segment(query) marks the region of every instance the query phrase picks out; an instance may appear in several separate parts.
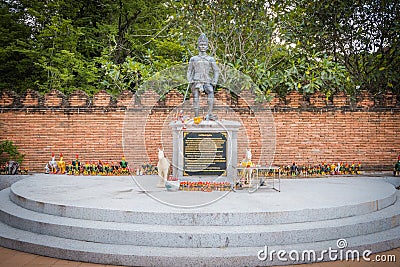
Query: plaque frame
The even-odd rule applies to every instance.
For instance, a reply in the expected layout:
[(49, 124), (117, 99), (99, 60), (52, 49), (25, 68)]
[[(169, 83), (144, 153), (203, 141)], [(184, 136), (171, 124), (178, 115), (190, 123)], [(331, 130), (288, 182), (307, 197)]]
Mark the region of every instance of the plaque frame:
[[(183, 169), (183, 176), (203, 175), (218, 176), (226, 176), (227, 162), (227, 150), (228, 132), (195, 132), (183, 131), (183, 156), (184, 160)], [(208, 150), (213, 143), (215, 146), (215, 150)], [(208, 151), (201, 151), (203, 147)], [(210, 139), (212, 143), (208, 141)], [(205, 143), (201, 142), (205, 141)]]
[[(221, 119), (217, 121), (203, 121), (199, 124), (195, 124), (192, 120), (184, 124), (180, 121), (174, 121), (169, 124), (172, 129), (173, 139), (173, 151), (172, 158), (173, 176), (182, 181), (214, 181), (218, 178), (218, 181), (231, 181), (235, 173), (235, 168), (237, 165), (237, 138), (239, 129), (241, 126), (240, 122)], [(226, 174), (217, 176), (215, 175), (200, 175), (184, 176), (183, 136), (183, 132), (208, 133), (217, 133), (226, 132), (227, 141), (226, 142)]]

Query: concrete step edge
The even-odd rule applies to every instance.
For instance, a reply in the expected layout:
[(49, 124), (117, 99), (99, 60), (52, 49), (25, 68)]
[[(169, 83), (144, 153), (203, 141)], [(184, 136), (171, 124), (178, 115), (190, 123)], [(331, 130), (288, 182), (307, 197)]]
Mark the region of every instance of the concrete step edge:
[(167, 246), (176, 243), (184, 247), (200, 247), (239, 246), (249, 244), (268, 242), (275, 244), (299, 243), (307, 241), (318, 241), (335, 238), (342, 236), (346, 237), (369, 234), (389, 229), (400, 225), (400, 200), (391, 206), (377, 212), (348, 218), (312, 222), (277, 225), (222, 226), (182, 226), (148, 225), (124, 223), (114, 223), (67, 218), (44, 214), (24, 209), (7, 200), (6, 192), (0, 192), (0, 217), (2, 221), (14, 227), (38, 233), (80, 240), (118, 244), (127, 244)]
[[(145, 247), (139, 246), (107, 244), (80, 241), (37, 234), (13, 228), (0, 222), (0, 245), (6, 247), (36, 254), (64, 259), (96, 263), (133, 266), (186, 266), (190, 265), (215, 266), (267, 266), (293, 264), (293, 260), (281, 261), (276, 257), (272, 260), (261, 261), (257, 255), (268, 247), (268, 252), (283, 250), (289, 252), (295, 250), (301, 252), (313, 250), (319, 255), (325, 255), (317, 261), (331, 261), (327, 254), (322, 254), (322, 251), (332, 248), (338, 250), (337, 240), (331, 240), (320, 242), (272, 246), (268, 244), (261, 247), (207, 248)], [(400, 226), (392, 229), (368, 235), (349, 238), (344, 241), (348, 244), (345, 250), (370, 250), (372, 254), (400, 247)], [(310, 263), (306, 261), (297, 261), (294, 263)]]

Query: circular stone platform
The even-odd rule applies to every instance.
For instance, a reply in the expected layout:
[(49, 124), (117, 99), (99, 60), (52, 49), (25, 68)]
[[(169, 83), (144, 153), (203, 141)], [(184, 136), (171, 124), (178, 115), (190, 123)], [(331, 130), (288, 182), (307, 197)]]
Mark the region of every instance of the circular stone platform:
[(332, 219), (364, 214), (384, 208), (396, 201), (395, 188), (390, 184), (379, 180), (367, 178), (331, 178), (309, 179), (286, 179), (281, 181), (281, 193), (265, 187), (260, 189), (254, 193), (250, 193), (246, 190), (241, 190), (234, 192), (201, 192), (189, 191), (168, 192), (163, 188), (155, 188), (159, 178), (155, 176), (123, 177), (86, 177), (80, 176), (38, 175), (13, 184), (11, 188), (11, 199), (20, 206), (35, 211), (68, 217), (95, 220), (123, 222), (175, 225), (235, 225), (258, 224), (275, 224)]
[(316, 260), (283, 261), (277, 258), (261, 261), (257, 253), (267, 247), (271, 251), (306, 251), (313, 250), (318, 256), (329, 248), (337, 249), (337, 241), (344, 238), (347, 246), (342, 250), (370, 250), (374, 253), (400, 247), (400, 195), (393, 185), (381, 178), (367, 177), (347, 177), (288, 179), (281, 179), (281, 193), (273, 190), (269, 180), (266, 186), (253, 193), (243, 190), (235, 192), (208, 192), (186, 191), (168, 192), (163, 188), (155, 188), (159, 178), (155, 176), (93, 177), (57, 175), (35, 175), (15, 183), (9, 188), (0, 191), (0, 245), (32, 253), (65, 259), (115, 265), (147, 266), (266, 266), (331, 260), (327, 255)]

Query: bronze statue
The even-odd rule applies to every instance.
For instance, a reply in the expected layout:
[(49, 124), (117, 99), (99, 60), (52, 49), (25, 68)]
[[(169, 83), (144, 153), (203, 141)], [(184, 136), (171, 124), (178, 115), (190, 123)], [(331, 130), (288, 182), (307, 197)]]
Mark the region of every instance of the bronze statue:
[[(206, 120), (217, 120), (216, 116), (212, 114), (214, 101), (214, 90), (216, 85), (218, 81), (219, 73), (219, 69), (214, 58), (206, 54), (208, 47), (208, 40), (205, 34), (203, 32), (198, 39), (198, 46), (199, 54), (190, 58), (187, 74), (187, 78), (189, 82), (191, 89), (193, 93), (193, 104), (195, 117), (199, 117), (199, 102), (200, 92), (205, 92), (208, 96), (207, 104), (208, 102), (208, 112), (206, 116)], [(213, 75), (211, 78), (209, 74), (212, 69)]]

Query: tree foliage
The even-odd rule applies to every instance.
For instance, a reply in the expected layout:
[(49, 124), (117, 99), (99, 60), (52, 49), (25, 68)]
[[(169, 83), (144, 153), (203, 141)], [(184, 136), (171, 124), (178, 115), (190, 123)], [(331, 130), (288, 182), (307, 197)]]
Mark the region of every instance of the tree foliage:
[(103, 88), (114, 95), (126, 89), (135, 91), (145, 80), (164, 69), (180, 63), (186, 63), (193, 54), (197, 53), (196, 42), (200, 33), (205, 32), (210, 41), (210, 52), (219, 62), (249, 75), (258, 86), (257, 95), (260, 100), (267, 99), (274, 93), (282, 96), (294, 90), (307, 94), (319, 91), (329, 96), (339, 91), (345, 91), (352, 94), (365, 89), (378, 96), (388, 91), (399, 95), (399, 3), (393, 0), (321, 1), (311, 0), (222, 1), (126, 0), (55, 0), (51, 1), (31, 0), (1, 0), (0, 19), (1, 46), (0, 51), (0, 89), (11, 89), (19, 93), (32, 88), (44, 93), (54, 88), (68, 94), (79, 88), (92, 95)]
[(0, 141), (0, 163), (2, 166), (5, 162), (12, 161), (10, 160), (15, 161), (21, 164), (25, 156), (25, 155), (20, 153), (18, 150), (17, 146), (12, 143), (14, 142), (7, 140), (2, 140), (4, 141)]
[(326, 53), (335, 61), (346, 67), (354, 84), (349, 90), (367, 90), (376, 95), (382, 94), (389, 90), (399, 94), (399, 48), (400, 26), (399, 22), (400, 6), (399, 1), (386, 0), (328, 1), (301, 1), (295, 1), (296, 8), (289, 13), (285, 22), (286, 38), (296, 40), (302, 48), (310, 53), (317, 51)]

